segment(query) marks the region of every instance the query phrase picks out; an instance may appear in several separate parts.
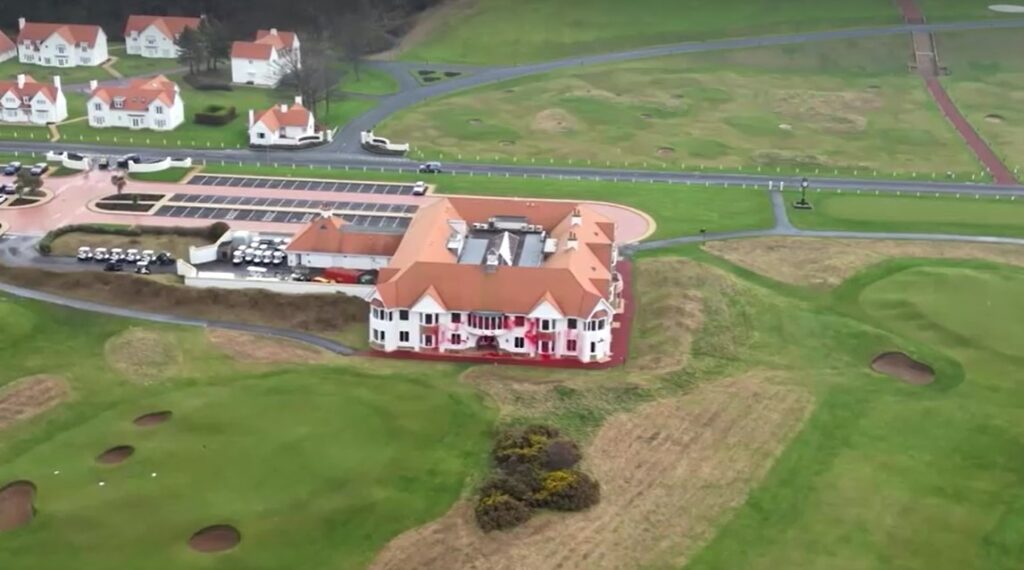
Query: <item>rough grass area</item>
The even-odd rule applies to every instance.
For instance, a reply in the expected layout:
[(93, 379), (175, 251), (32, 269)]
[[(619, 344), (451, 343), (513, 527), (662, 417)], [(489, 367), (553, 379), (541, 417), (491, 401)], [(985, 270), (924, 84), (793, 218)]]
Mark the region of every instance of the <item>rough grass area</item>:
[(768, 237), (739, 240), (715, 241), (702, 246), (705, 250), (734, 264), (784, 283), (825, 288), (835, 287), (865, 268), (892, 258), (960, 259), (965, 260), (980, 259), (1024, 267), (1024, 247), (1013, 245), (979, 244), (974, 243), (828, 239), (812, 238), (782, 238)]
[[(350, 359), (329, 364), (242, 365), (208, 344), (203, 330), (145, 325), (173, 338), (185, 357), (178, 371), (161, 382), (145, 385), (128, 382), (105, 367), (104, 343), (129, 329), (131, 322), (6, 298), (0, 298), (0, 363), (0, 386), (41, 371), (64, 376), (73, 397), (44, 414), (6, 427), (0, 440), (0, 481), (31, 480), (37, 484), (35, 519), (15, 532), (3, 533), (0, 568), (36, 568), (196, 570), (218, 567), (263, 570), (286, 568), (363, 568), (387, 541), (407, 529), (441, 516), (459, 496), (466, 479), (484, 471), (493, 415), (474, 391), (455, 380), (460, 368)], [(244, 537), (240, 547), (215, 556), (189, 551), (187, 541), (197, 529), (213, 524), (231, 524)], [(100, 465), (91, 460), (96, 453), (122, 443), (135, 448), (130, 460), (120, 465)], [(173, 410), (173, 421), (141, 430), (132, 419), (155, 410)], [(91, 546), (85, 550), (52, 547), (53, 543), (81, 540)]]
[(183, 360), (183, 354), (173, 335), (154, 329), (142, 327), (131, 327), (107, 340), (104, 346), (104, 353), (107, 365), (128, 381), (139, 383), (147, 383), (165, 378), (178, 372)]
[(60, 256), (75, 256), (79, 247), (86, 246), (93, 248), (98, 247), (147, 250), (152, 250), (156, 252), (168, 251), (179, 258), (188, 258), (189, 247), (208, 245), (210, 241), (198, 236), (183, 236), (170, 234), (129, 236), (80, 232), (71, 232), (57, 237), (52, 244), (51, 255)]
[(958, 107), (1010, 169), (1018, 175), (1019, 180), (1024, 173), (1024, 61), (1017, 55), (1024, 52), (1024, 34), (1018, 29), (947, 33), (939, 34), (937, 42), (942, 63), (950, 68), (952, 74), (943, 78), (943, 82)]
[(69, 396), (67, 383), (64, 378), (45, 374), (38, 374), (16, 380), (0, 387), (0, 431), (18, 422), (26, 420), (43, 413), (64, 401)]
[(815, 29), (827, 29), (878, 24), (897, 24), (900, 20), (898, 11), (887, 0), (864, 0), (856, 3), (833, 0), (789, 0), (783, 3), (754, 2), (735, 0), (709, 3), (698, 0), (635, 0), (631, 2), (612, 0), (561, 0), (557, 2), (542, 0), (457, 0), (422, 24), (429, 29), (405, 45), (403, 59), (414, 61), (511, 64), (554, 59), (582, 53), (599, 53), (673, 42), (724, 37), (765, 35)]
[(1024, 201), (997, 200), (990, 196), (976, 197), (968, 191), (958, 198), (954, 195), (930, 196), (926, 197), (882, 195), (819, 193), (809, 194), (808, 199), (814, 206), (814, 210), (791, 210), (790, 219), (796, 226), (807, 229), (824, 229), (860, 231), (934, 233), (1007, 236), (1016, 237), (1024, 236)]
[(330, 353), (301, 343), (255, 335), (247, 333), (222, 329), (207, 329), (207, 340), (224, 353), (237, 361), (242, 362), (263, 364), (270, 363), (295, 363), (306, 364), (323, 362), (333, 357)]
[[(655, 184), (640, 179), (635, 182), (610, 182), (525, 178), (498, 178), (443, 175), (428, 179), (438, 193), (550, 199), (606, 201), (631, 206), (651, 216), (657, 224), (656, 232), (648, 239), (656, 239), (697, 234), (702, 227), (712, 232), (771, 227), (774, 222), (767, 194), (762, 190), (738, 187), (713, 187)], [(423, 175), (338, 170), (300, 168), (291, 170), (267, 167), (209, 165), (203, 169), (207, 173), (288, 176), (308, 178), (413, 182), (424, 179)]]
[(390, 118), (377, 130), (397, 140), (409, 140), (423, 156), (538, 164), (581, 165), (698, 170), (740, 170), (748, 172), (875, 177), (928, 177), (952, 172), (962, 179), (983, 171), (932, 102), (918, 77), (907, 72), (909, 41), (905, 36), (882, 37), (693, 54), (593, 67), (578, 68), (491, 85), (419, 104)]
[(157, 281), (126, 274), (94, 273), (56, 273), (33, 269), (0, 266), (0, 280), (17, 285), (97, 302), (161, 313), (168, 313), (207, 319), (241, 322), (316, 332), (335, 332), (347, 326), (361, 326), (368, 318), (367, 304), (362, 300), (342, 295), (286, 295), (257, 290), (240, 291), (213, 289), (199, 289), (167, 284)]

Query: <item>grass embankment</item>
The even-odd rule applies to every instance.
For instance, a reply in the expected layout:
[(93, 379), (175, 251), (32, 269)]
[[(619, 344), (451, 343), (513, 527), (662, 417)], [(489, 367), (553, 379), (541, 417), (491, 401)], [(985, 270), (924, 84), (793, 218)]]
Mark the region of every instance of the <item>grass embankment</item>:
[(360, 66), (357, 74), (352, 65), (342, 67), (343, 76), (337, 88), (341, 91), (351, 93), (367, 95), (386, 95), (396, 92), (399, 86), (397, 80), (387, 73), (378, 69), (364, 66)]
[(178, 167), (156, 172), (135, 172), (128, 175), (130, 179), (135, 180), (151, 182), (179, 182), (187, 176), (191, 170), (190, 168), (176, 168)]
[(53, 241), (51, 247), (51, 255), (58, 256), (75, 256), (79, 247), (86, 246), (93, 248), (97, 247), (148, 250), (152, 250), (156, 252), (168, 251), (178, 258), (188, 259), (189, 247), (208, 245), (210, 241), (198, 236), (185, 236), (169, 234), (156, 235), (148, 234), (137, 236), (129, 236), (76, 232), (72, 232), (60, 236)]
[(1020, 179), (1024, 171), (1024, 100), (1020, 95), (1024, 90), (1024, 61), (1015, 54), (1024, 53), (1024, 36), (1019, 29), (964, 32), (950, 32), (939, 34), (937, 41), (942, 64), (950, 68), (951, 74), (941, 80), (961, 111), (1004, 162)]
[(655, 220), (657, 228), (651, 239), (697, 234), (702, 227), (711, 232), (766, 228), (774, 224), (769, 202), (765, 191), (748, 188), (731, 187), (727, 188), (643, 183), (625, 183), (525, 178), (497, 178), (444, 175), (431, 178), (423, 175), (301, 168), (292, 170), (269, 167), (211, 165), (204, 168), (205, 173), (242, 174), (354, 180), (428, 181), (437, 184), (438, 193), (511, 197), (605, 201), (626, 205), (645, 212)]
[(813, 210), (790, 210), (789, 216), (794, 225), (804, 229), (918, 233), (936, 233), (1024, 237), (1024, 202), (983, 196), (979, 198), (966, 192), (960, 198), (950, 195), (922, 197), (912, 196), (836, 194), (828, 193), (812, 193), (808, 198), (814, 206)]
[[(5, 298), (0, 305), (0, 327), (2, 331), (0, 386), (36, 373), (51, 374), (66, 383), (73, 397), (38, 417), (6, 427), (0, 440), (0, 483), (28, 478), (36, 485), (35, 518), (28, 526), (4, 534), (0, 565), (6, 568), (75, 568), (86, 570), (147, 567), (157, 570), (221, 567), (268, 569), (292, 566), (357, 568), (365, 566), (378, 548), (394, 535), (442, 515), (459, 495), (467, 478), (483, 472), (493, 416), (473, 391), (456, 380), (459, 367), (436, 365), (426, 367), (399, 363), (328, 359), (318, 364), (265, 364), (238, 361), (208, 343), (205, 331), (137, 323)], [(233, 524), (242, 532), (242, 544), (231, 552), (211, 556), (189, 550), (187, 540), (198, 528), (217, 523)], [(109, 359), (129, 355), (144, 367), (169, 366), (159, 379), (145, 383)], [(93, 458), (118, 443), (135, 446), (135, 453), (121, 465), (100, 465)], [(133, 426), (132, 418), (159, 410), (172, 410), (170, 422), (147, 428)], [(83, 540), (91, 546), (85, 550), (47, 547), (55, 541)], [(118, 351), (119, 339), (144, 337), (147, 344)]]
[(726, 0), (712, 4), (698, 0), (641, 0), (625, 3), (614, 0), (564, 0), (557, 2), (538, 0), (481, 0), (475, 3), (453, 2), (449, 9), (441, 9), (422, 25), (428, 28), (425, 39), (414, 43), (402, 58), (411, 61), (490, 64), (509, 64), (548, 60), (586, 53), (602, 53), (658, 44), (725, 37), (766, 35), (808, 30), (900, 23), (899, 13), (891, 4), (882, 0), (869, 0), (854, 3), (837, 0), (793, 0), (782, 3), (753, 3), (742, 0)]
[(901, 35), (693, 54), (566, 70), (492, 85), (421, 103), (386, 120), (377, 130), (393, 139), (412, 141), (416, 156), (526, 164), (586, 165), (679, 170), (724, 170), (768, 174), (900, 178), (929, 178), (953, 173), (959, 181), (982, 175), (982, 169), (931, 100), (919, 77), (907, 72), (908, 39)]

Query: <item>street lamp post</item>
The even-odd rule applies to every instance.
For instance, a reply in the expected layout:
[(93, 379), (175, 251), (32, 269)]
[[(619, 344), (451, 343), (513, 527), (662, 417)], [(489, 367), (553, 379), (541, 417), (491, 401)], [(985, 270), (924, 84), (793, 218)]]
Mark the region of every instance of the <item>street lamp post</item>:
[(805, 177), (801, 181), (801, 191), (802, 193), (800, 203), (802, 205), (807, 205), (806, 195), (807, 189), (809, 186), (809, 180)]

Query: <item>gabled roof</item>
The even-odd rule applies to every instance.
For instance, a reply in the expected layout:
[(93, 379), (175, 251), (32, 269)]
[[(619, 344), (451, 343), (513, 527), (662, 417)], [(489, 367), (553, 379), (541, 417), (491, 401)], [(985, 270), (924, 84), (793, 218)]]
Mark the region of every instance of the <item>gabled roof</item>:
[(132, 111), (146, 111), (154, 101), (158, 100), (169, 106), (174, 105), (178, 96), (178, 90), (176, 84), (162, 75), (149, 78), (136, 79), (123, 86), (99, 86), (92, 93), (92, 97), (97, 97), (109, 105), (117, 98), (124, 98), (124, 103), (120, 109)]
[(279, 49), (289, 49), (294, 48), (296, 44), (297, 36), (294, 32), (271, 30), (261, 30), (257, 30), (256, 39), (256, 43), (269, 43)]
[(100, 27), (96, 25), (49, 23), (29, 22), (20, 30), (17, 40), (19, 44), (26, 41), (41, 42), (56, 34), (68, 42), (77, 44), (84, 43), (93, 48), (101, 31)]
[(274, 106), (260, 114), (255, 118), (254, 125), (261, 123), (265, 125), (270, 131), (276, 131), (282, 127), (305, 127), (309, 125), (311, 115), (310, 111), (300, 104), (296, 103), (282, 111), (281, 106)]
[(0, 53), (6, 53), (11, 51), (16, 50), (16, 46), (12, 40), (4, 33), (0, 30)]
[(33, 98), (40, 93), (48, 99), (51, 103), (56, 102), (58, 91), (56, 85), (38, 83), (35, 79), (28, 75), (24, 75), (24, 85), (20, 89), (16, 80), (12, 81), (0, 81), (0, 98), (11, 91), (20, 101), (26, 96)]
[(295, 46), (297, 39), (296, 33), (273, 30), (258, 30), (255, 41), (233, 41), (231, 58), (250, 59), (269, 60), (274, 50), (290, 49)]
[(186, 27), (198, 28), (201, 19), (196, 17), (162, 16), (144, 15), (129, 15), (123, 35), (127, 36), (133, 31), (141, 33), (152, 24), (166, 37), (173, 39), (182, 33)]
[(289, 243), (286, 251), (298, 253), (316, 253), (391, 256), (397, 248), (402, 239), (402, 234), (360, 232), (346, 228), (343, 220), (335, 216), (327, 215), (315, 219)]

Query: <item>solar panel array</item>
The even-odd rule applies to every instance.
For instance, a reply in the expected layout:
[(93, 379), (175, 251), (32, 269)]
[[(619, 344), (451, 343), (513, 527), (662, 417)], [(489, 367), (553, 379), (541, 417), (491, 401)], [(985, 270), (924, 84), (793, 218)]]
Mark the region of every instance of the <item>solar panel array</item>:
[(308, 191), (339, 192), (398, 195), (412, 195), (414, 186), (410, 184), (378, 183), (365, 182), (331, 181), (304, 179), (291, 179), (202, 175), (197, 175), (188, 180), (187, 185), (230, 187)]

